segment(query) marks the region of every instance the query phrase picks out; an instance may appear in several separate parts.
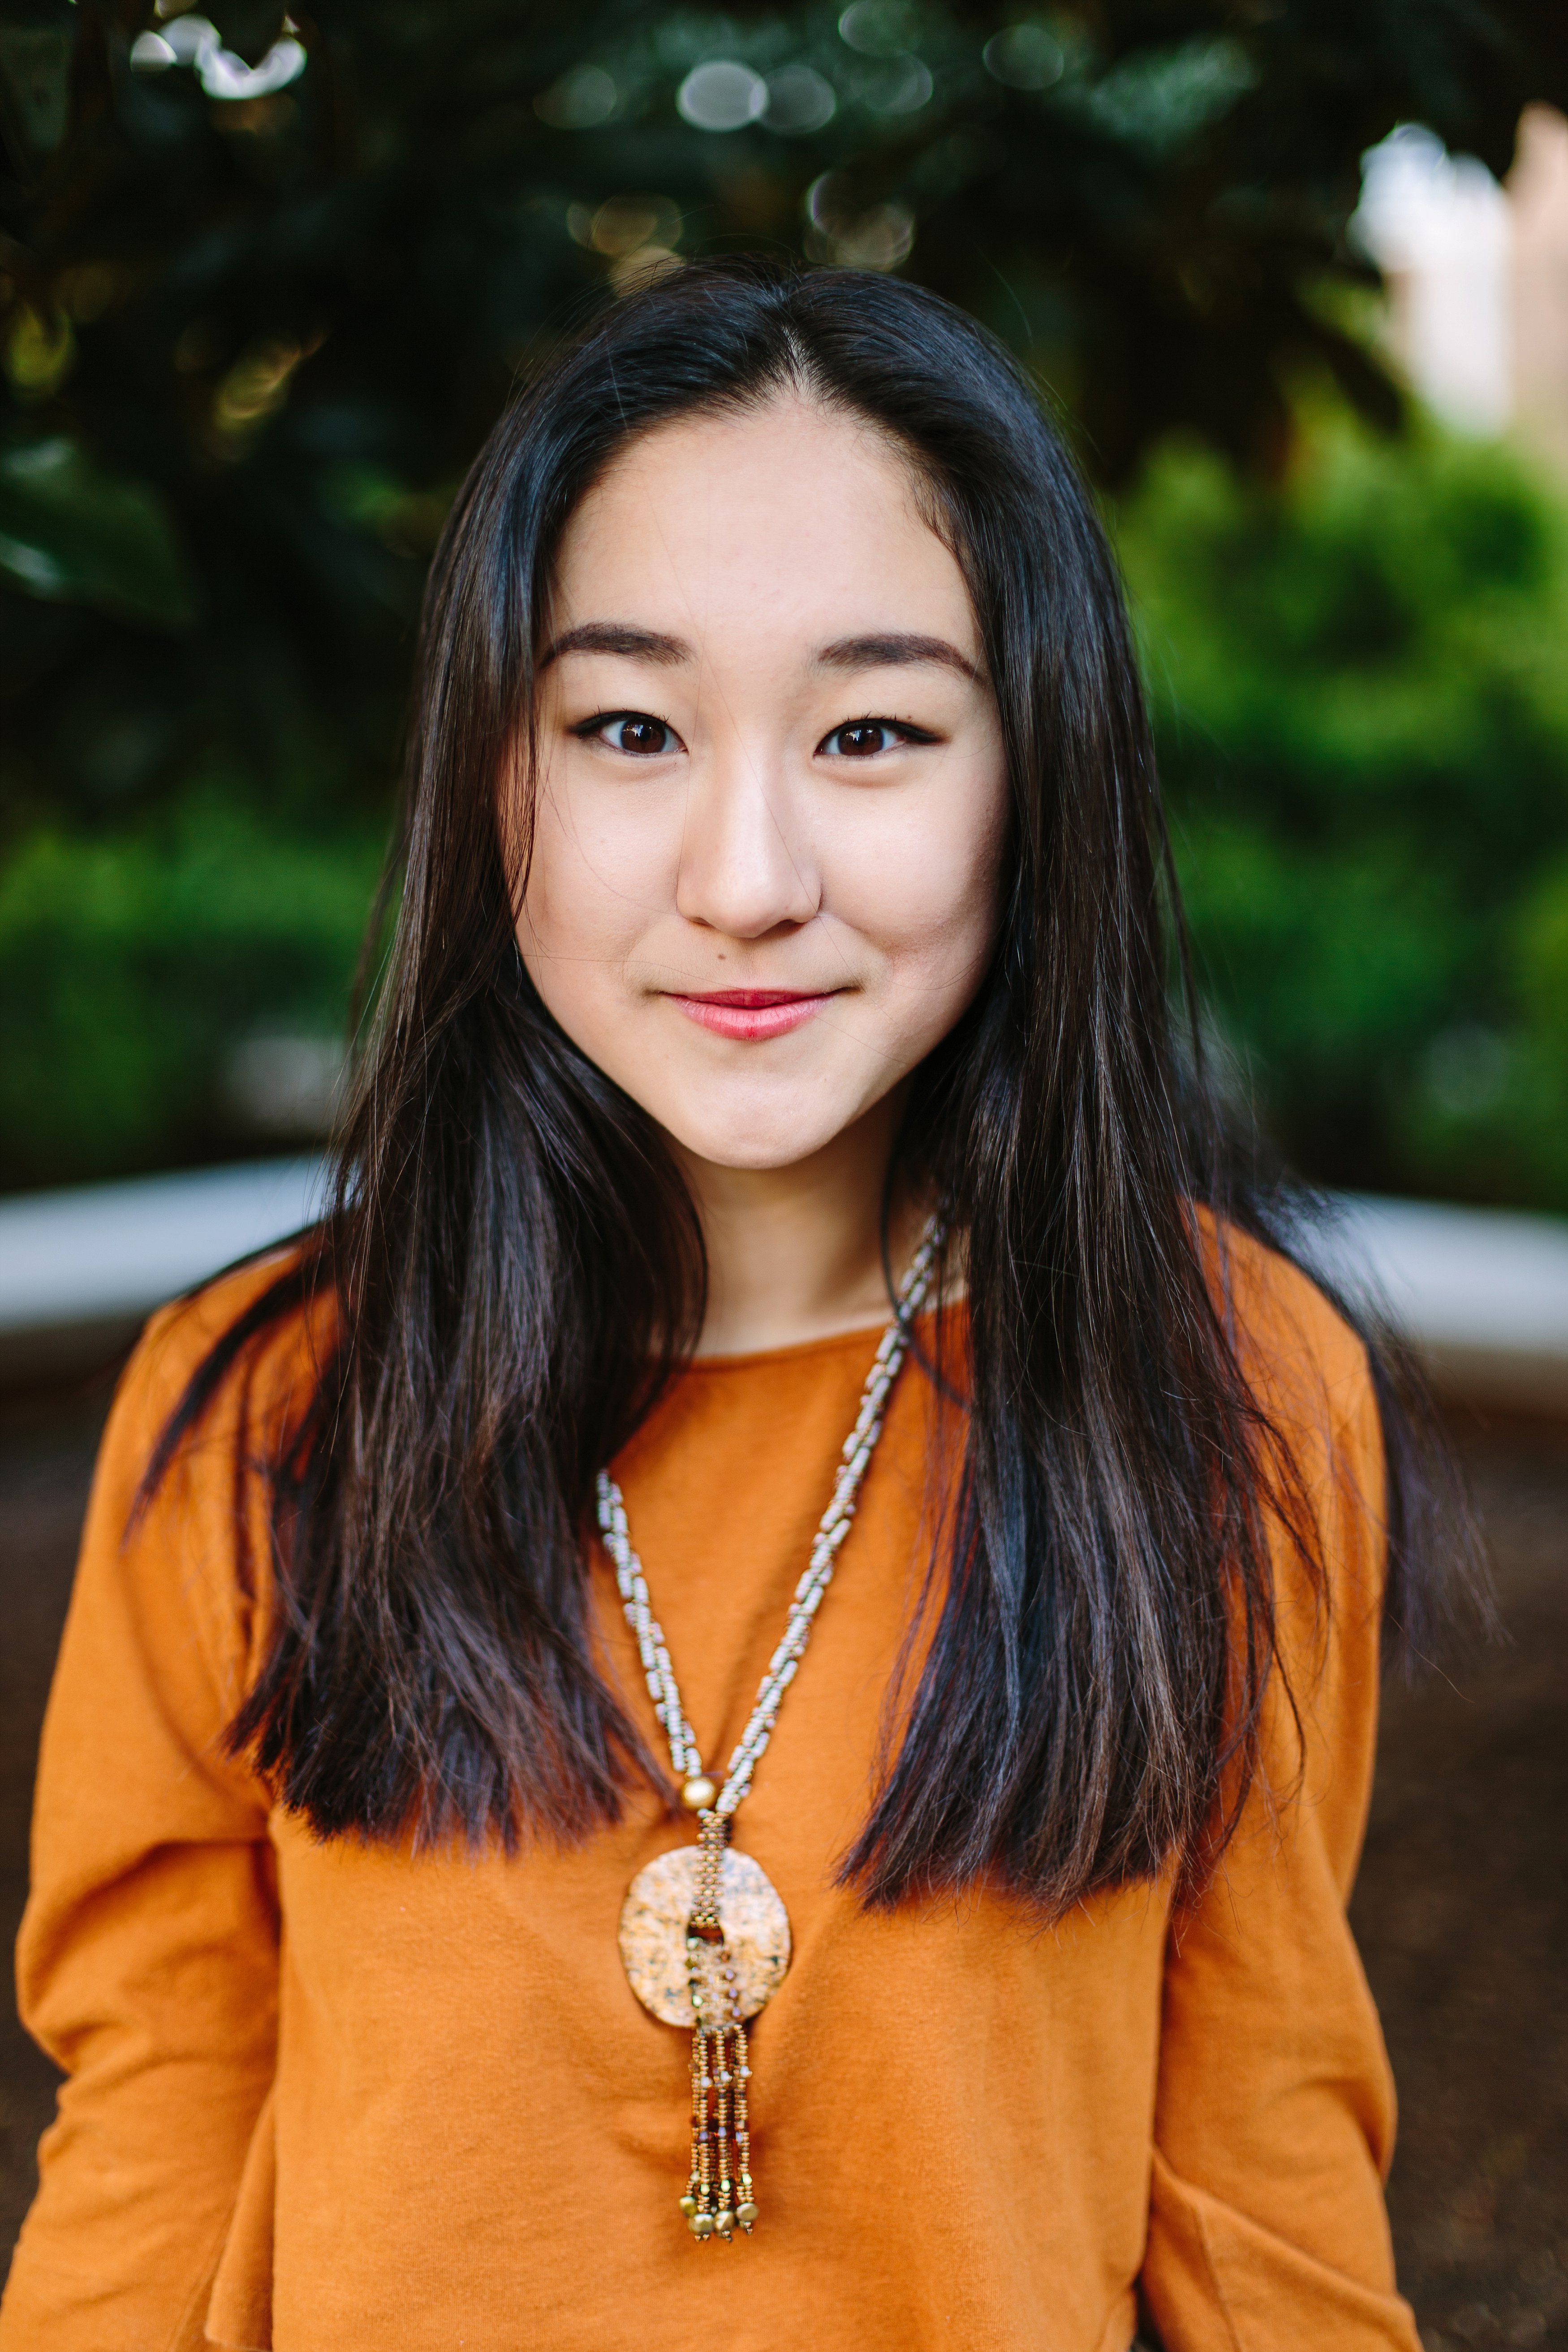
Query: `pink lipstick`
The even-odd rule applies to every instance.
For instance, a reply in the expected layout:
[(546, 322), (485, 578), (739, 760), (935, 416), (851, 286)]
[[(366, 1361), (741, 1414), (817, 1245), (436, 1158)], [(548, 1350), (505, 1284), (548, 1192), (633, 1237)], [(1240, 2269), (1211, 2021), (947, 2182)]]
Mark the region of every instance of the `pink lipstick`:
[(670, 992), (670, 999), (691, 1019), (718, 1035), (742, 1042), (758, 1042), (783, 1034), (801, 1025), (837, 992), (807, 992), (785, 990), (740, 989), (700, 993)]

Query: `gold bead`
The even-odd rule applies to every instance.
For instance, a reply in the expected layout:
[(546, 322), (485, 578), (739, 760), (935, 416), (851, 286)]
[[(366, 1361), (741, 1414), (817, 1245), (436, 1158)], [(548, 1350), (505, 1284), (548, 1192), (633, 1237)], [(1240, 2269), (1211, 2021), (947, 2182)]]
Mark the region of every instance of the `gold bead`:
[(735, 2218), (743, 2229), (750, 2231), (760, 2217), (758, 2206), (754, 2202), (744, 2201), (737, 2208)]
[(697, 2210), (696, 2199), (689, 2193), (682, 2196), (679, 2201), (679, 2210), (689, 2219)]
[(714, 2225), (719, 2234), (727, 2239), (731, 2236), (736, 2216), (726, 2209), (719, 2211), (715, 2218)]
[(716, 1802), (718, 1791), (713, 1780), (705, 1774), (688, 1780), (681, 1790), (681, 1801), (686, 1808), (694, 1812), (710, 1810)]
[(692, 2234), (700, 2240), (705, 2240), (711, 2235), (714, 2228), (713, 2217), (710, 2214), (696, 2211), (689, 2220), (688, 2225)]

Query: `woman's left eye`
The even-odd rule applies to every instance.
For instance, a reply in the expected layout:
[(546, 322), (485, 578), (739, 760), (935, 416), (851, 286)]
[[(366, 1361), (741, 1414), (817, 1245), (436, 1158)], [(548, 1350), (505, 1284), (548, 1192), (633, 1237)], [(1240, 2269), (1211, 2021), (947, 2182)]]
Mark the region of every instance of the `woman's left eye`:
[(870, 758), (892, 750), (933, 740), (922, 730), (900, 722), (871, 719), (846, 723), (828, 733), (818, 747), (819, 755), (857, 759)]

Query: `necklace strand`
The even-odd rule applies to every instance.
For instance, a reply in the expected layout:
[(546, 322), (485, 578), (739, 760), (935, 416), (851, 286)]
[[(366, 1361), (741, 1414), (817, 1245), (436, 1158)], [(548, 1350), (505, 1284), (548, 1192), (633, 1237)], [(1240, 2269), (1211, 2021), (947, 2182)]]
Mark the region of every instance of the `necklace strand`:
[[(749, 1721), (731, 1758), (723, 1786), (708, 1804), (727, 1822), (748, 1792), (755, 1766), (768, 1745), (783, 1696), (797, 1670), (856, 1507), (857, 1494), (879, 1437), (886, 1402), (908, 1349), (910, 1327), (929, 1291), (932, 1268), (943, 1234), (934, 1222), (927, 1227), (900, 1288), (864, 1387), (856, 1423), (845, 1444), (831, 1497), (814, 1540), (809, 1563), (797, 1586), (783, 1636), (765, 1670)], [(659, 1722), (667, 1734), (674, 1773), (687, 1789), (704, 1780), (701, 1754), (682, 1704), (662, 1628), (653, 1613), (642, 1564), (630, 1541), (624, 1499), (616, 1482), (602, 1470), (596, 1480), (597, 1518)]]
[[(690, 2023), (690, 2151), (686, 2189), (678, 2201), (694, 2240), (731, 2242), (737, 2228), (749, 2239), (761, 2216), (752, 2170), (748, 2019), (764, 2003), (789, 1961), (788, 1916), (764, 1874), (752, 1859), (728, 1852), (732, 1820), (770, 1738), (784, 1693), (797, 1671), (881, 1430), (888, 1396), (908, 1349), (911, 1320), (927, 1296), (942, 1234), (933, 1221), (923, 1234), (874, 1358), (811, 1554), (721, 1790), (708, 1776), (682, 1702), (662, 1629), (653, 1613), (641, 1562), (631, 1546), (623, 1496), (605, 1471), (597, 1477), (597, 1517), (658, 1720), (665, 1729), (684, 1805), (698, 1816), (698, 1846), (651, 1863), (633, 1883), (622, 1917), (622, 1952), (636, 1991), (657, 2014), (668, 2015), (669, 1979), (650, 1995), (637, 1948), (647, 1917), (651, 1879), (667, 1877), (672, 1862), (683, 1885), (685, 2010), (669, 2021)], [(762, 1956), (764, 1979), (760, 1990), (752, 1979), (753, 1958)], [(726, 1916), (731, 1875), (736, 1909)]]

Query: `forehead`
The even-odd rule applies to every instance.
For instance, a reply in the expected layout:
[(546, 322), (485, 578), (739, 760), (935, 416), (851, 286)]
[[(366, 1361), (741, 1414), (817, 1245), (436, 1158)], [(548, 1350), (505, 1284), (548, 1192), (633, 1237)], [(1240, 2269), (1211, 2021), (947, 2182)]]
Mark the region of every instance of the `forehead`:
[(790, 394), (746, 410), (677, 419), (628, 442), (581, 503), (563, 535), (557, 565), (556, 602), (563, 624), (614, 615), (672, 625), (672, 603), (689, 622), (736, 625), (765, 610), (774, 627), (791, 619), (832, 636), (868, 624), (921, 627), (975, 639), (968, 593), (958, 563), (928, 519), (910, 460), (875, 425), (841, 410)]

